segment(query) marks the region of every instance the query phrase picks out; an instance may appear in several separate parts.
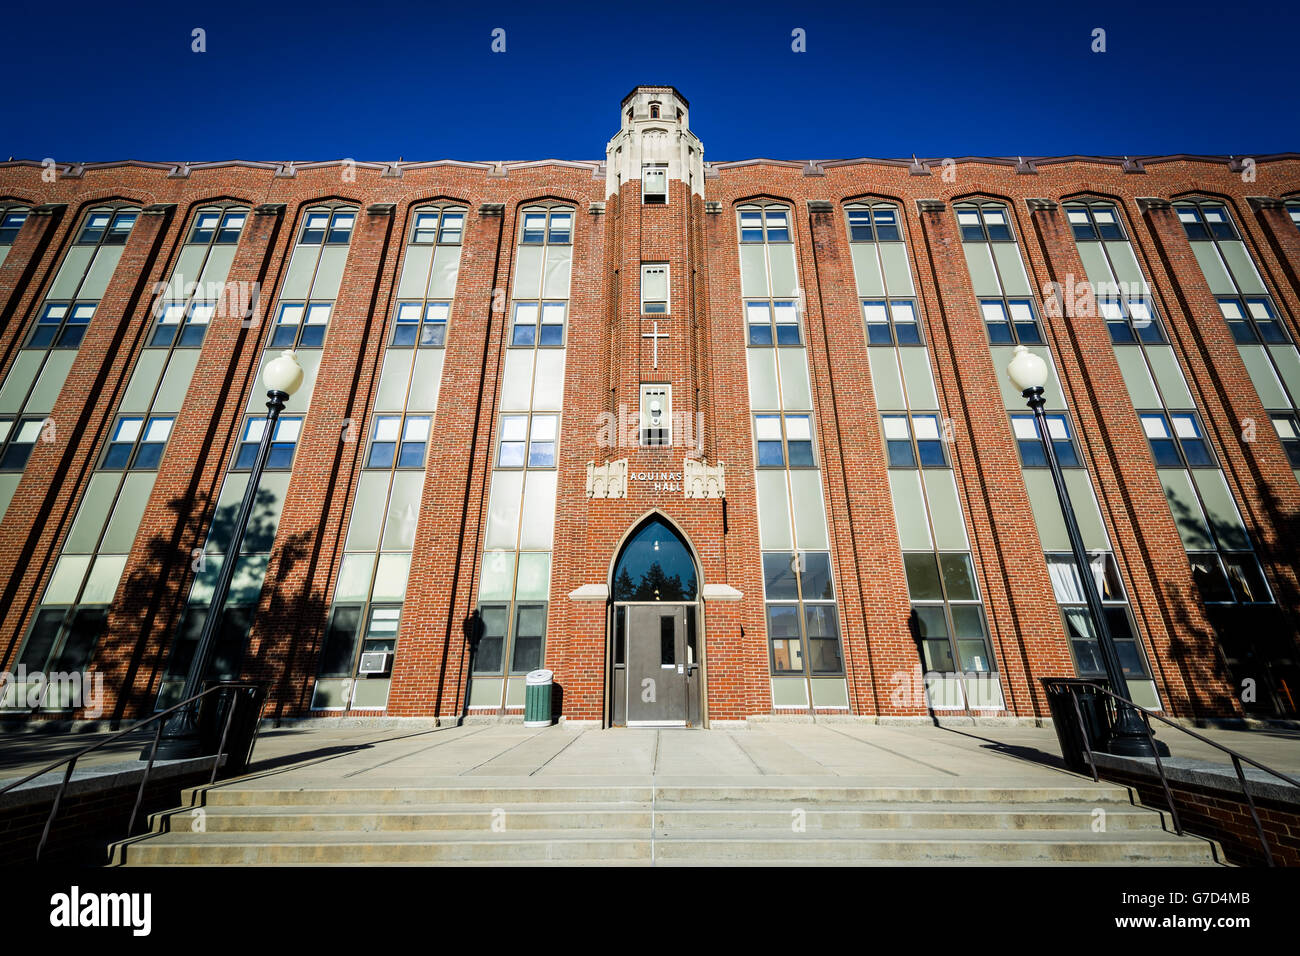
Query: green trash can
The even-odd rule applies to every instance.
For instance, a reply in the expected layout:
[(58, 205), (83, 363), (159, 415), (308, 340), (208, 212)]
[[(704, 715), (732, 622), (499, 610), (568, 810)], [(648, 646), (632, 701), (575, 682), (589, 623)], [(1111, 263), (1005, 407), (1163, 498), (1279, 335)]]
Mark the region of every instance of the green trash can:
[(540, 669), (528, 673), (525, 679), (526, 689), (524, 723), (525, 727), (545, 727), (551, 725), (551, 697), (553, 682), (553, 674), (550, 670)]

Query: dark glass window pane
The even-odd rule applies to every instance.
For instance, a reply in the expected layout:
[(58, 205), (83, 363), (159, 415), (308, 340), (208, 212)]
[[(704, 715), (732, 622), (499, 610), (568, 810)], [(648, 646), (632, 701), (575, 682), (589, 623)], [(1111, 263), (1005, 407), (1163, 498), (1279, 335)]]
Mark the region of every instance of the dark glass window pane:
[(802, 590), (804, 600), (833, 599), (834, 593), (828, 552), (803, 552), (800, 557), (800, 567)]
[(919, 344), (921, 340), (918, 324), (913, 322), (899, 322), (894, 327), (899, 345), (915, 344)]
[(766, 346), (773, 344), (772, 327), (768, 324), (750, 324), (749, 329), (749, 340), (751, 345)]
[(782, 345), (797, 345), (801, 342), (798, 325), (779, 324), (776, 326), (777, 332), (777, 344)]
[(946, 462), (942, 441), (917, 441), (917, 448), (921, 466), (926, 467), (944, 466)]
[(543, 346), (559, 346), (563, 344), (563, 326), (558, 324), (542, 324), (539, 344)]
[(1111, 338), (1113, 343), (1120, 344), (1131, 343), (1136, 339), (1129, 325), (1126, 322), (1118, 321), (1107, 323)]
[(1224, 563), (1237, 600), (1242, 603), (1260, 603), (1271, 602), (1271, 598), (1260, 568), (1253, 555), (1224, 555)]
[(789, 441), (787, 444), (788, 448), (789, 462), (790, 467), (810, 467), (814, 465), (811, 441)]
[(416, 343), (418, 331), (417, 323), (405, 322), (400, 322), (394, 327), (393, 345), (398, 346), (412, 346)]
[(351, 676), (354, 655), (362, 608), (358, 606), (341, 606), (334, 609), (323, 646), (319, 674), (323, 676)]
[(1057, 440), (1053, 442), (1053, 448), (1059, 463), (1063, 467), (1076, 467), (1080, 465), (1073, 443), (1068, 440)]
[(1248, 323), (1241, 321), (1231, 321), (1228, 323), (1235, 342), (1239, 344), (1252, 344), (1258, 341), (1255, 331)]
[(1023, 440), (1018, 442), (1023, 465), (1027, 467), (1046, 467), (1047, 461), (1045, 451), (1040, 441)]
[(935, 555), (929, 552), (910, 552), (903, 555), (910, 597), (914, 600), (939, 600), (943, 598)]
[(784, 460), (781, 441), (758, 441), (758, 465), (762, 467), (783, 466)]
[(65, 616), (66, 611), (62, 608), (42, 609), (37, 616), (18, 663), (24, 665), (28, 671), (45, 671), (47, 662)]
[(408, 468), (422, 467), (424, 463), (426, 444), (422, 442), (403, 442), (401, 445), (400, 456), (397, 467)]
[(986, 323), (991, 344), (1010, 344), (1014, 341), (1012, 335), (1009, 325), (1005, 323)]
[(125, 468), (133, 446), (129, 443), (115, 443), (110, 445), (105, 455), (102, 467), (106, 469), (116, 469)]
[(910, 441), (898, 440), (889, 440), (887, 444), (889, 463), (890, 467), (915, 467), (915, 459)]
[(797, 560), (796, 555), (786, 552), (765, 552), (762, 556), (766, 600), (794, 600), (798, 599), (797, 583), (794, 567)]
[(876, 345), (889, 345), (893, 344), (890, 328), (887, 322), (871, 322), (867, 324), (869, 344)]
[(1205, 443), (1199, 439), (1183, 439), (1182, 444), (1183, 450), (1189, 466), (1207, 466), (1215, 464)]
[(676, 649), (675, 640), (676, 636), (675, 625), (675, 618), (671, 616), (663, 616), (660, 620), (661, 665), (672, 665), (676, 663)]
[(952, 673), (957, 670), (949, 641), (945, 638), (941, 640), (926, 640), (922, 642), (922, 649), (924, 656), (924, 668), (927, 673)]
[(939, 560), (947, 596), (950, 601), (973, 600), (978, 597), (970, 556), (966, 554), (941, 554)]
[(376, 468), (384, 468), (391, 467), (395, 461), (396, 447), (396, 442), (376, 442), (372, 445), (367, 467)]
[(1172, 439), (1156, 439), (1152, 438), (1150, 443), (1156, 464), (1160, 466), (1168, 466), (1177, 467), (1182, 465), (1179, 457), (1175, 443)]
[(157, 468), (162, 456), (165, 447), (165, 443), (150, 442), (141, 445), (137, 454), (134, 468), (149, 470)]
[(441, 347), (445, 345), (446, 326), (445, 322), (436, 322), (431, 324), (426, 324), (421, 331), (421, 345), (433, 347)]

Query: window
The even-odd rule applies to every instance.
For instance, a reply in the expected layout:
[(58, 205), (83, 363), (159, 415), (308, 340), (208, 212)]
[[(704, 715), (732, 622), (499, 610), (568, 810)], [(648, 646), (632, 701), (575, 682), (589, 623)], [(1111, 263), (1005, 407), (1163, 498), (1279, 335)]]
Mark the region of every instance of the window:
[(967, 241), (1014, 241), (1007, 209), (999, 204), (963, 204), (956, 207), (956, 213), (962, 240)]
[(188, 307), (183, 303), (160, 301), (161, 313), (157, 320), (149, 345), (155, 347), (168, 347), (175, 344), (181, 347), (200, 347), (217, 305), (211, 302), (191, 302)]
[(1224, 239), (1238, 239), (1237, 234), (1225, 207), (1217, 204), (1185, 204), (1176, 206), (1178, 217), (1189, 240)]
[(96, 308), (98, 302), (47, 302), (43, 307), (26, 347), (31, 348), (77, 348), (83, 339)]
[(916, 468), (919, 461), (920, 467), (946, 467), (948, 464), (938, 414), (915, 414), (909, 415), (882, 415), (882, 420), (889, 467)]
[(1286, 203), (1287, 211), (1293, 223), (1300, 229), (1300, 202), (1293, 202)]
[(1126, 237), (1115, 208), (1108, 203), (1093, 205), (1066, 205), (1066, 214), (1076, 240), (1124, 240)]
[(315, 209), (307, 211), (299, 239), (299, 245), (342, 244), (349, 244), (356, 216), (355, 210), (345, 208), (331, 209)]
[(651, 120), (660, 118), (660, 104), (656, 102), (652, 102), (649, 107)]
[[(1012, 424), (1023, 467), (1047, 467), (1048, 463), (1035, 416), (1031, 414), (1012, 414)], [(1045, 414), (1054, 452), (1061, 467), (1080, 467), (1080, 460), (1073, 442), (1067, 417), (1063, 414)]]
[(93, 210), (88, 214), (76, 244), (91, 245), (102, 243), (106, 245), (119, 245), (125, 243), (138, 216), (138, 211)]
[(800, 346), (802, 341), (796, 302), (787, 300), (745, 301), (746, 321), (748, 333), (748, 344), (752, 346)]
[(454, 208), (440, 209), (420, 209), (415, 212), (411, 241), (414, 244), (438, 244), (453, 245), (460, 244), (462, 240), (465, 216), (464, 209)]
[(431, 418), (427, 415), (410, 416), (392, 415), (377, 415), (374, 419), (369, 450), (366, 460), (366, 468), (424, 468), (430, 430)]
[(1188, 556), (1194, 580), (1206, 604), (1253, 604), (1272, 603), (1272, 596), (1255, 555), (1250, 552), (1189, 552)]
[(758, 467), (816, 467), (812, 446), (811, 419), (810, 414), (758, 414), (754, 416), (757, 452), (756, 459)]
[(1164, 343), (1165, 337), (1150, 302), (1142, 297), (1126, 297), (1117, 293), (1112, 296), (1097, 294), (1096, 301), (1098, 311), (1106, 323), (1113, 343), (1126, 344), (1138, 341), (1146, 343)]
[(1271, 418), (1283, 447), (1293, 467), (1300, 468), (1300, 421), (1295, 413), (1285, 412), (1271, 413)]
[(1027, 299), (981, 299), (979, 303), (991, 344), (1037, 344), (1043, 341), (1035, 310), (1032, 301)]
[[(282, 416), (277, 420), (265, 468), (269, 470), (289, 470), (292, 466), (296, 443), (300, 434), (303, 420), (301, 416)], [(251, 470), (255, 462), (259, 446), (266, 428), (266, 416), (247, 418), (232, 470)]]
[(1268, 343), (1284, 343), (1288, 341), (1286, 334), (1277, 318), (1269, 297), (1217, 297), (1218, 306), (1237, 343), (1252, 344), (1262, 341)]
[(741, 238), (741, 243), (756, 242), (783, 243), (791, 241), (787, 208), (780, 206), (744, 206), (739, 209)]
[(280, 304), (270, 345), (273, 348), (318, 348), (322, 347), (333, 303), (325, 302), (304, 303), (300, 302), (288, 302)]
[(989, 649), (985, 621), (977, 583), (969, 552), (904, 552), (904, 567), (911, 603), (911, 623), (914, 639), (918, 642), (924, 669), (927, 673), (986, 672), (996, 671), (996, 664)]
[(771, 668), (774, 675), (790, 675), (837, 676), (843, 673), (838, 627), (838, 617), (829, 554), (825, 552), (763, 552), (762, 557)]
[(558, 429), (558, 416), (553, 414), (503, 414), (501, 418), (497, 463), (497, 468), (554, 468), (556, 464)]
[(881, 205), (872, 207), (849, 206), (847, 212), (850, 234), (850, 240), (854, 242), (884, 241), (901, 241), (902, 237), (899, 226), (897, 209), (891, 205)]
[(0, 209), (0, 246), (13, 244), (21, 228), (29, 214), (26, 209), (18, 208)]
[(511, 346), (530, 346), (559, 347), (564, 345), (564, 326), (566, 302), (516, 302), (512, 328)]
[(862, 300), (862, 307), (869, 345), (919, 345), (923, 343), (915, 302), (911, 300), (886, 300)]
[(0, 470), (15, 470), (22, 471), (36, 442), (41, 435), (44, 419), (36, 418), (18, 419), (6, 418), (0, 420)]
[(669, 264), (661, 263), (641, 263), (641, 310), (643, 314), (666, 314), (669, 310), (670, 285), (669, 280)]
[(445, 347), (447, 324), (451, 302), (398, 302), (391, 344), (398, 347)]
[(671, 423), (671, 386), (667, 384), (642, 384), (640, 390), (640, 445), (645, 446), (666, 446), (672, 444)]
[(667, 202), (668, 187), (667, 182), (667, 166), (662, 164), (647, 164), (642, 167), (642, 198), (643, 204), (663, 204)]
[(535, 207), (524, 210), (522, 244), (567, 244), (571, 242), (573, 216), (572, 209), (560, 207), (546, 208)]
[(169, 416), (162, 417), (125, 416), (118, 419), (113, 428), (100, 467), (109, 470), (127, 469), (152, 470), (158, 467), (175, 419)]
[[(1056, 599), (1061, 609), (1067, 635), (1070, 639), (1078, 673), (1082, 677), (1101, 676), (1105, 673), (1093, 620), (1087, 605), (1079, 570), (1072, 554), (1049, 552), (1045, 556)], [(1125, 676), (1136, 679), (1147, 679), (1147, 671), (1143, 655), (1128, 613), (1127, 602), (1113, 554), (1108, 551), (1089, 554), (1089, 572), (1097, 586), (1102, 601), (1108, 629), (1113, 639)]]
[(247, 218), (247, 211), (243, 209), (202, 209), (196, 214), (195, 223), (188, 240), (188, 244), (233, 244), (237, 243)]
[(1204, 438), (1197, 416), (1193, 413), (1140, 412), (1140, 419), (1151, 448), (1153, 457), (1158, 467), (1216, 467), (1216, 463)]

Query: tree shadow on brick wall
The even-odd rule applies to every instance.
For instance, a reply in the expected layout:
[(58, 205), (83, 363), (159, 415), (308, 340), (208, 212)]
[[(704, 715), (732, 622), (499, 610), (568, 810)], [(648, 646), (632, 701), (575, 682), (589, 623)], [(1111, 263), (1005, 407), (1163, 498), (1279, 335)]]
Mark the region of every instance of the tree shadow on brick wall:
[[(162, 688), (166, 700), (178, 694), (190, 667), (208, 605), (190, 602), (198, 594), (210, 594), (223, 558), (211, 544), (230, 541), (240, 502), (218, 507), (210, 522), (206, 520), (213, 500), (208, 495), (172, 498), (166, 505), (176, 518), (172, 535), (151, 537), (145, 544), (146, 557), (125, 581), (98, 658), (100, 668), (113, 667), (107, 678), (123, 689), (111, 718), (116, 724), (128, 715), (143, 716), (152, 711)], [(231, 584), (210, 675), (246, 677), (273, 685), (278, 698), (292, 690), (294, 664), (302, 662), (304, 646), (312, 646), (326, 615), (324, 594), (306, 588), (292, 591), (276, 586), (311, 555), (314, 530), (288, 536), (272, 554), (277, 526), (276, 497), (264, 487), (258, 491), (243, 543), (241, 560)], [(250, 632), (257, 641), (254, 654), (248, 654)], [(259, 589), (253, 573), (267, 570)]]
[[(1300, 606), (1300, 597), (1292, 581), (1275, 576), (1266, 584), (1238, 525), (1207, 515), (1205, 521), (1184, 502), (1167, 495), (1174, 520), (1181, 530), (1210, 538), (1203, 552), (1189, 554), (1195, 588), (1179, 589), (1161, 581), (1161, 601), (1172, 624), (1170, 654), (1192, 696), (1190, 716), (1221, 715), (1234, 709), (1231, 703), (1207, 692), (1203, 679), (1207, 670), (1232, 690), (1245, 712), (1261, 716), (1296, 715), (1296, 693), (1300, 689), (1294, 609)], [(1258, 490), (1277, 531), (1277, 537), (1291, 552), (1284, 560), (1295, 561), (1292, 544), (1300, 533), (1300, 517), (1282, 508), (1277, 500), (1262, 487)], [(1239, 557), (1233, 560), (1230, 551), (1237, 550)], [(1216, 552), (1213, 542), (1225, 549)]]

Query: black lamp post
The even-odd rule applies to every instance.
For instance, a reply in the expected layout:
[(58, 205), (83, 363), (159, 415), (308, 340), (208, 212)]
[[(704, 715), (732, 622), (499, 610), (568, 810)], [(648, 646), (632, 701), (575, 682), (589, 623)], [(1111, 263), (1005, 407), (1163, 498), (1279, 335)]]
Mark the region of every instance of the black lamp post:
[[(288, 399), (302, 384), (304, 372), (292, 350), (286, 350), (266, 365), (262, 379), (268, 390), (268, 415), (231, 537), (219, 569), (209, 607), (181, 695), (183, 701), (198, 693), (211, 663), (224, 613), (224, 606), (255, 501), (262, 473), (268, 458), (277, 421)], [(157, 752), (158, 759), (179, 759), (202, 755), (202, 742), (199, 735), (199, 707), (196, 701), (173, 714), (164, 728)], [(150, 747), (141, 756), (147, 758)]]
[[(1059, 499), (1079, 576), (1096, 633), (1107, 678), (1113, 692), (1121, 697), (1130, 698), (1121, 663), (1109, 629), (1102, 604), (1060, 466), (1051, 441), (1044, 409), (1044, 387), (1048, 376), (1047, 366), (1044, 360), (1020, 344), (1007, 368), (1008, 375), (1034, 412), (1036, 424)], [(1127, 756), (1153, 756), (1153, 751), (1146, 727), (1132, 705), (1116, 700), (1116, 719), (1105, 747), (1110, 753)]]

